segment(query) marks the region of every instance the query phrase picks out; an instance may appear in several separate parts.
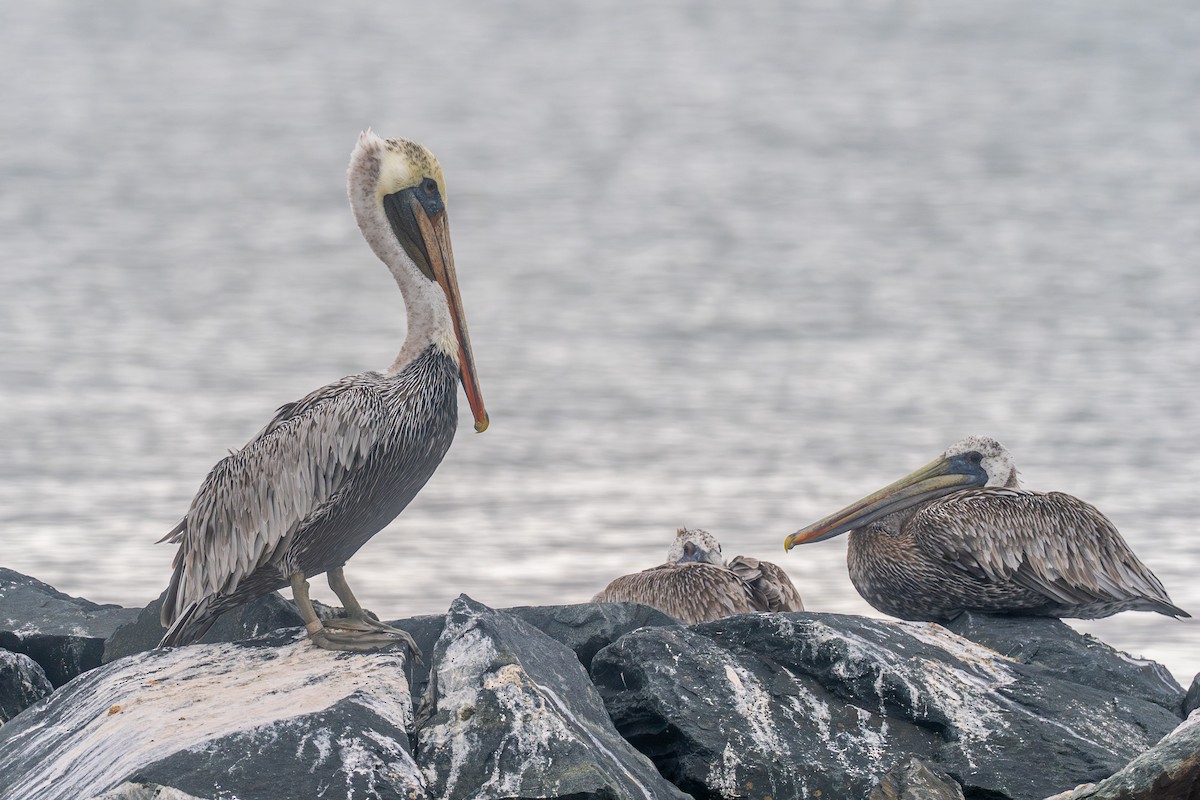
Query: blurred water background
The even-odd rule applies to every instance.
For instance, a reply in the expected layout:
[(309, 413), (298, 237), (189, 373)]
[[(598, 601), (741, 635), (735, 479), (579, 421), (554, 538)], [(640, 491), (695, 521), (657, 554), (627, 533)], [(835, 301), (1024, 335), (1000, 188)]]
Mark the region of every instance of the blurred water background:
[[(1200, 308), (1200, 9), (1187, 2), (910, 2), (328, 3), (258, 0), (240, 3), (42, 0), (0, 7), (0, 563), (96, 601), (142, 606), (165, 588), (173, 548), (153, 543), (179, 519), (211, 464), (257, 432), (275, 408), (343, 375), (389, 365), (404, 337), (401, 296), (357, 232), (344, 195), (344, 169), (359, 129), (424, 141), (445, 165), (458, 273), (492, 428), (475, 436), (464, 412), (459, 437), (439, 471), (401, 518), (370, 542), (346, 570), (365, 604), (387, 618), (440, 611), (461, 591), (494, 606), (584, 601), (614, 576), (659, 563), (677, 525), (704, 527), (722, 537), (726, 554), (748, 553), (784, 564), (814, 610), (873, 614), (846, 577), (844, 537), (782, 554), (785, 535), (924, 463), (965, 434), (992, 434), (1013, 451), (1028, 487), (1069, 491), (1104, 510), (1183, 607), (1200, 614), (1198, 537)], [(1185, 683), (1200, 667), (1197, 623), (1132, 612), (1079, 626), (1130, 652), (1164, 661)]]

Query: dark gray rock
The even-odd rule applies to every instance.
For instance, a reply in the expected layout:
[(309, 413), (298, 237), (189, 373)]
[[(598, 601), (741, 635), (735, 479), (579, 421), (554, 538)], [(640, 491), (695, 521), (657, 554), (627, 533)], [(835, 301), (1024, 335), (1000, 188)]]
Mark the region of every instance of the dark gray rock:
[(1178, 715), (1185, 691), (1166, 668), (1157, 663), (1123, 654), (1090, 635), (1080, 634), (1059, 619), (1028, 617), (1004, 617), (964, 613), (944, 626), (949, 630), (1016, 660), (1046, 669), (1050, 674), (1063, 680), (1117, 694), (1147, 700)]
[[(200, 638), (199, 643), (213, 643), (239, 641), (261, 636), (277, 629), (303, 627), (303, 622), (294, 605), (275, 591), (222, 615), (208, 632)], [(133, 654), (155, 649), (165, 632), (159, 620), (165, 592), (137, 613), (135, 618), (113, 631), (104, 644), (103, 663), (109, 663)]]
[(426, 701), (428, 717), (417, 729), (417, 752), (431, 796), (442, 798), (559, 798), (611, 800), (685, 797), (659, 775), (651, 763), (618, 735), (575, 653), (508, 612), (495, 611), (462, 596), (452, 604), (432, 658), (432, 676)]
[(1140, 755), (1117, 773), (1096, 784), (1090, 784), (1056, 795), (1048, 800), (1195, 800), (1200, 797), (1200, 714), (1193, 714), (1151, 749)]
[(698, 797), (787, 797), (794, 796), (865, 797), (879, 777), (913, 755), (949, 773), (970, 797), (1042, 798), (1063, 788), (1110, 775), (1174, 727), (1178, 718), (1159, 705), (1054, 677), (1048, 669), (1023, 664), (931, 624), (899, 622), (830, 614), (743, 615), (682, 630), (652, 627), (628, 634), (595, 656), (591, 673), (620, 732), (652, 758), (666, 777)]
[(169, 787), (164, 787), (156, 784), (138, 783), (125, 783), (115, 789), (100, 796), (97, 800), (205, 800)]
[(52, 693), (53, 687), (38, 664), (26, 655), (5, 650), (0, 650), (0, 726), (34, 703)]
[(121, 625), (137, 617), (138, 610), (112, 605), (100, 605), (84, 599), (71, 597), (38, 580), (4, 568), (0, 568), (0, 648), (27, 655), (39, 664), (47, 677), (56, 688), (78, 675), (99, 665), (104, 651), (104, 641)]
[(329, 653), (305, 641), (282, 638), (284, 644), (224, 643), (155, 650), (105, 665), (83, 675), (0, 728), (0, 800), (72, 800), (118, 791), (114, 796), (177, 798), (182, 794), (210, 800), (275, 800), (281, 797), (320, 797), (326, 800), (357, 798), (420, 798), (426, 795), (419, 771), (410, 754), (408, 733), (413, 717), (403, 647), (378, 653)]
[(959, 785), (939, 770), (933, 769), (919, 759), (912, 758), (888, 771), (882, 778), (879, 785), (871, 791), (868, 800), (964, 800), (963, 792)]
[(1193, 679), (1183, 701), (1182, 708), (1182, 716), (1185, 718), (1198, 708), (1200, 708), (1200, 674), (1197, 674)]
[(156, 784), (138, 783), (126, 783), (100, 796), (97, 800), (205, 800), (169, 787), (164, 787)]
[[(548, 606), (526, 606), (500, 609), (519, 618), (574, 651), (584, 668), (588, 668), (595, 653), (631, 630), (647, 626), (679, 626), (677, 621), (648, 605), (624, 604), (579, 604)], [(423, 663), (414, 665), (412, 690), (414, 697), (423, 697), (429, 674), (429, 656), (444, 627), (445, 615), (430, 615), (389, 621), (390, 625), (400, 628), (411, 634), (425, 656)]]
[(601, 649), (631, 631), (642, 627), (681, 626), (677, 620), (652, 607), (634, 603), (607, 604), (602, 602), (580, 604), (548, 606), (521, 606), (505, 610), (537, 628), (551, 638), (573, 650), (585, 669), (589, 668), (594, 655)]

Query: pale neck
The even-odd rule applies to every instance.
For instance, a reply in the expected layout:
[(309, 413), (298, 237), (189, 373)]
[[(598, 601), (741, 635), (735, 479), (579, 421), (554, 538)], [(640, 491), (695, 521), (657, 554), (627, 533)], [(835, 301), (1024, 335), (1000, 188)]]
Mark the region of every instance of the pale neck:
[(383, 210), (373, 191), (365, 189), (361, 191), (351, 191), (350, 198), (355, 217), (364, 237), (375, 253), (391, 272), (403, 296), (406, 309), (407, 334), (399, 353), (386, 374), (396, 374), (431, 345), (436, 345), (458, 363), (458, 354), (453, 324), (444, 292), (439, 285), (422, 274), (403, 249), (392, 232)]

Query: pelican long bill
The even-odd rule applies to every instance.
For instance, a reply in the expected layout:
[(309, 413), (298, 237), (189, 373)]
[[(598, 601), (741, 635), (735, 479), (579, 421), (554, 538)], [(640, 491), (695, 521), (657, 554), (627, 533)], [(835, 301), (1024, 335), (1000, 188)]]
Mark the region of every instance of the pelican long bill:
[(881, 518), (916, 505), (951, 493), (964, 487), (983, 486), (988, 477), (976, 466), (957, 457), (953, 459), (939, 458), (899, 480), (867, 496), (835, 513), (788, 536), (783, 544), (786, 552), (796, 545), (825, 540), (865, 526)]
[(385, 198), (385, 210), (394, 231), (402, 246), (426, 276), (437, 282), (444, 292), (456, 335), (462, 382), (475, 422), (475, 431), (482, 432), (488, 428), (489, 421), (479, 386), (469, 335), (458, 287), (450, 239), (447, 213), (437, 189), (433, 188), (431, 193), (418, 194), (417, 189), (407, 189)]

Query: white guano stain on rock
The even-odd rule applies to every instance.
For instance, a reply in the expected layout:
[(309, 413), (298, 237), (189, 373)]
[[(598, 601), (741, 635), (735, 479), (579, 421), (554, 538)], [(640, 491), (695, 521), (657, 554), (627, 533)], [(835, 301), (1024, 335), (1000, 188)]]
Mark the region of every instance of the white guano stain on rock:
[[(498, 654), (492, 640), (477, 630), (461, 631), (446, 649), (438, 674), (438, 706), (450, 709), (474, 709), (487, 704), (485, 693), (491, 696), (504, 714), (505, 734), (492, 759), (492, 772), (485, 784), (471, 789), (478, 800), (521, 793), (526, 777), (541, 776), (551, 772), (553, 754), (559, 744), (582, 741), (605, 756), (648, 800), (653, 800), (653, 795), (623, 764), (620, 756), (610, 751), (585, 723), (572, 713), (568, 704), (549, 687), (535, 683), (518, 663), (508, 663), (495, 668)], [(448, 797), (453, 795), (467, 757), (480, 752), (477, 717), (461, 714), (442, 725), (426, 727), (422, 732), (423, 746), (449, 752), (449, 767), (443, 792)], [(425, 768), (425, 780), (432, 785), (437, 777), (436, 764)], [(514, 765), (504, 758), (506, 754), (512, 757)]]
[(195, 645), (134, 656), (110, 664), (90, 695), (78, 694), (62, 716), (55, 716), (55, 730), (45, 731), (35, 724), (9, 747), (38, 749), (39, 734), (62, 737), (53, 758), (45, 758), (45, 766), (12, 787), (2, 800), (33, 797), (49, 800), (89, 797), (117, 785), (136, 770), (181, 750), (197, 747), (223, 737), (323, 710), (363, 690), (353, 700), (411, 728), (412, 712), (404, 670), (404, 656), (395, 652), (368, 654), (330, 653), (302, 641), (282, 647), (251, 647), (228, 644)]
[[(477, 630), (452, 629), (448, 619), (447, 628), (442, 635), (455, 637), (442, 656), (436, 676), (437, 704), (441, 707), (473, 709), (478, 706), (481, 687), (467, 676), (478, 676), (493, 662), (497, 654), (493, 642)], [(422, 744), (450, 754), (443, 792), (448, 797), (457, 784), (467, 757), (475, 750), (476, 736), (471, 726), (463, 724), (464, 720), (458, 719), (445, 725), (425, 727), (419, 734)], [(435, 764), (430, 764), (422, 769), (425, 780), (430, 786), (437, 783), (439, 770)]]
[(873, 676), (871, 684), (879, 703), (878, 717), (887, 719), (887, 696), (898, 691), (905, 695), (911, 714), (919, 720), (932, 712), (942, 716), (955, 731), (956, 743), (971, 766), (977, 766), (976, 758), (988, 756), (987, 740), (996, 731), (1009, 728), (1013, 703), (996, 691), (1018, 680), (1008, 665), (1016, 662), (988, 648), (960, 637), (933, 623), (879, 621), (880, 625), (891, 627), (898, 633), (944, 652), (950, 660), (908, 656), (903, 641), (875, 642), (816, 621), (810, 621), (799, 628), (785, 618), (779, 618), (780, 631), (805, 641), (810, 648), (835, 656), (830, 666), (831, 674), (851, 684)]
[(753, 733), (755, 748), (762, 752), (776, 752), (781, 758), (790, 755), (790, 749), (780, 736), (771, 719), (773, 700), (771, 693), (764, 689), (756, 677), (743, 667), (730, 661), (723, 668), (731, 689), (731, 695), (736, 711), (745, 719)]

